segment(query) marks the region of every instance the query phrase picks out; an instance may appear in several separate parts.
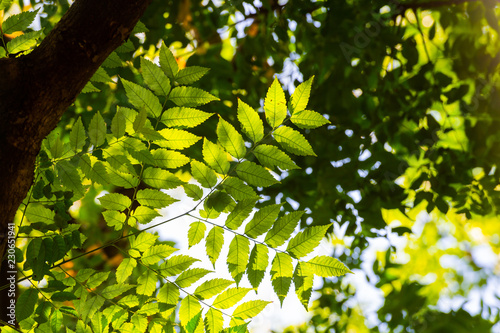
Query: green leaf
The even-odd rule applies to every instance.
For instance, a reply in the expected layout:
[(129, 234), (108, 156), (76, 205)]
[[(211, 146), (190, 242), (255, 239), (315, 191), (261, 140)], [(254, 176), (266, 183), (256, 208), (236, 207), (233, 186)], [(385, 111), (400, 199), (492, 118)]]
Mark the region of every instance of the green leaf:
[(293, 162), (291, 158), (278, 148), (274, 146), (262, 144), (254, 148), (253, 153), (258, 159), (260, 163), (267, 167), (271, 169), (278, 167), (283, 170), (301, 169)]
[(126, 128), (126, 118), (121, 108), (117, 108), (117, 113), (116, 111), (115, 115), (112, 120), (111, 127), (111, 131), (113, 135), (117, 138), (121, 138), (125, 134)]
[(276, 248), (284, 244), (290, 237), (290, 236), (297, 226), (301, 218), (305, 211), (296, 211), (283, 216), (279, 219), (276, 222), (266, 236), (265, 241), (270, 247)]
[(167, 148), (179, 150), (187, 148), (191, 146), (202, 138), (193, 134), (183, 130), (166, 128), (158, 132), (165, 138), (165, 141), (159, 141), (155, 143), (162, 147)]
[(176, 285), (172, 284), (174, 283), (166, 282), (160, 289), (157, 296), (158, 301), (162, 303), (170, 304), (174, 305), (177, 304), (180, 293), (179, 289)]
[(305, 110), (300, 112), (295, 113), (290, 119), (294, 124), (300, 128), (307, 129), (313, 129), (329, 123), (331, 122), (320, 114), (314, 111)]
[(140, 132), (146, 123), (148, 114), (147, 113), (146, 109), (142, 108), (141, 108), (135, 119), (133, 123), (133, 128), (134, 132)]
[(309, 310), (308, 303), (309, 305), (309, 300), (312, 294), (313, 280), (314, 276), (312, 273), (311, 269), (307, 268), (308, 264), (303, 262), (298, 262), (298, 263), (295, 269), (293, 279), (295, 287), (296, 294), (303, 305), (307, 311)]
[(7, 43), (7, 49), (9, 53), (13, 54), (28, 50), (33, 47), (37, 45), (37, 39), (41, 38), (42, 32), (40, 31), (32, 31), (34, 32), (29, 32), (21, 35), (13, 39)]
[(172, 254), (173, 252), (177, 251), (177, 249), (165, 244), (158, 244), (160, 245), (155, 245), (146, 250), (142, 256), (141, 257), (141, 261), (146, 265), (151, 265), (157, 263), (157, 262), (166, 258)]
[(195, 333), (196, 330), (203, 332), (203, 325), (201, 322), (201, 318), (202, 312), (201, 310), (191, 319), (190, 319), (186, 326), (186, 329), (187, 333)]
[(166, 207), (179, 200), (173, 198), (169, 195), (163, 192), (157, 190), (151, 189), (144, 189), (138, 191), (136, 195), (136, 199), (141, 205), (148, 206), (154, 208), (161, 208)]
[(177, 105), (177, 106), (194, 107), (206, 104), (220, 99), (205, 91), (198, 88), (182, 86), (178, 86), (173, 89), (170, 94), (169, 99)]
[(91, 78), (90, 81), (94, 82), (107, 83), (112, 81), (111, 77), (108, 74), (104, 68), (101, 67), (100, 66)]
[(33, 314), (35, 306), (38, 300), (38, 290), (34, 288), (29, 288), (21, 294), (17, 300), (16, 305), (16, 315), (17, 323), (29, 317)]
[(234, 279), (238, 282), (240, 281), (245, 271), (247, 266), (250, 249), (250, 244), (249, 240), (245, 237), (236, 234), (230, 244), (229, 249), (227, 260), (229, 271)]
[(280, 300), (281, 305), (282, 305), (290, 287), (293, 274), (293, 269), (292, 258), (287, 254), (278, 252), (273, 260), (271, 270), (271, 280), (274, 290), (276, 294)]
[(51, 315), (49, 321), (49, 322), (52, 332), (59, 332), (61, 329), (62, 324), (63, 326), (63, 316), (62, 312), (58, 309), (56, 309)]
[(179, 70), (179, 68), (176, 60), (169, 48), (166, 47), (164, 43), (162, 43), (160, 50), (160, 57), (159, 55), (160, 66), (163, 71), (167, 76), (169, 79), (173, 80), (177, 74)]
[(136, 295), (128, 295), (126, 296), (125, 296), (118, 301), (118, 304), (131, 308), (137, 306), (139, 303), (138, 299)]
[(211, 271), (206, 269), (200, 268), (192, 268), (194, 269), (190, 269), (186, 270), (179, 275), (175, 282), (179, 287), (184, 288), (188, 287), (202, 278), (207, 274), (211, 272)]
[(77, 198), (83, 197), (85, 194), (85, 190), (82, 183), (81, 178), (76, 168), (66, 160), (62, 160), (57, 163), (56, 166), (57, 171), (57, 175), (62, 184), (72, 191)]
[(53, 224), (54, 222), (55, 213), (54, 211), (43, 206), (38, 204), (29, 204), (26, 210), (26, 216), (31, 223), (41, 222), (45, 224)]
[(131, 289), (135, 287), (136, 286), (125, 284), (116, 284), (108, 286), (99, 294), (103, 297), (107, 299), (112, 299), (116, 297), (121, 295)]
[(114, 168), (108, 163), (106, 166), (106, 170), (109, 176), (109, 182), (114, 185), (126, 188), (132, 188), (136, 187), (139, 183), (139, 178), (129, 173), (122, 172), (117, 170)]
[(241, 123), (243, 132), (254, 142), (258, 142), (263, 138), (263, 134), (264, 130), (263, 123), (257, 112), (247, 104), (242, 101), (238, 98), (238, 107), (237, 116), (240, 123)]
[(206, 238), (206, 252), (210, 260), (215, 268), (215, 263), (220, 254), (224, 241), (223, 235), (224, 231), (221, 227), (214, 226), (209, 232)]
[(110, 68), (118, 68), (123, 66), (122, 60), (116, 52), (112, 52), (105, 60), (102, 64), (103, 67)]
[(120, 264), (117, 269), (116, 274), (117, 283), (120, 284), (124, 283), (127, 278), (131, 275), (133, 270), (136, 266), (137, 265), (137, 261), (135, 259), (131, 258), (124, 258)]
[(131, 34), (133, 35), (144, 32), (144, 33), (149, 31), (145, 25), (140, 21), (138, 21), (134, 27)]
[(203, 163), (192, 159), (191, 164), (191, 173), (194, 178), (200, 183), (200, 185), (206, 188), (210, 188), (214, 187), (217, 183), (217, 176), (215, 172)]
[(175, 169), (180, 167), (188, 163), (189, 163), (190, 159), (181, 153), (176, 151), (163, 149), (157, 149), (152, 151), (152, 155), (156, 166), (163, 168)]
[[(142, 315), (147, 316), (151, 316), (160, 312), (158, 305), (158, 303), (154, 302), (156, 303), (147, 303), (142, 306), (136, 313)], [(155, 285), (156, 283), (156, 278), (155, 280)], [(148, 295), (150, 294), (145, 294)]]
[(126, 92), (127, 97), (128, 97), (131, 104), (139, 110), (144, 109), (146, 110), (149, 116), (156, 118), (160, 116), (162, 111), (162, 107), (157, 97), (149, 90), (132, 82), (126, 80), (122, 78), (121, 80)]
[(12, 4), (13, 0), (0, 0), (0, 10), (3, 10), (8, 7)]
[(204, 223), (200, 222), (192, 222), (190, 226), (188, 233), (188, 239), (189, 247), (193, 246), (199, 243), (204, 237), (206, 229), (206, 225)]
[(253, 287), (256, 288), (259, 286), (262, 281), (269, 263), (268, 249), (265, 245), (261, 244), (256, 244), (253, 248), (250, 254), (250, 258), (247, 267), (247, 275), (250, 282)]
[(121, 213), (117, 211), (107, 210), (109, 211), (104, 211), (102, 214), (106, 223), (109, 227), (113, 227), (115, 230), (119, 230), (123, 229), (123, 227), (127, 218), (127, 216), (123, 213)]
[(88, 134), (91, 144), (97, 147), (101, 145), (105, 142), (106, 132), (106, 124), (104, 120), (99, 111), (93, 116), (88, 129)]
[(142, 224), (146, 224), (150, 222), (155, 218), (161, 215), (155, 210), (145, 206), (140, 206), (135, 209), (135, 210), (131, 215), (131, 217), (134, 217), (137, 221), (138, 223)]
[(160, 189), (170, 189), (175, 188), (185, 183), (173, 174), (165, 170), (158, 168), (148, 167), (143, 173), (143, 182), (155, 188)]
[(220, 293), (230, 285), (235, 282), (230, 280), (219, 278), (215, 279), (209, 280), (204, 282), (199, 286), (196, 289), (194, 293), (197, 296), (201, 299), (208, 299)]
[(109, 271), (107, 272), (98, 272), (89, 277), (89, 278), (86, 284), (88, 288), (92, 289), (96, 288), (102, 284), (103, 282), (107, 280), (110, 273)]
[(273, 128), (275, 128), (282, 124), (283, 120), (286, 118), (287, 112), (286, 102), (285, 95), (281, 86), (277, 78), (275, 78), (271, 86), (268, 90), (264, 103), (264, 109), (267, 121), (269, 125)]
[(144, 81), (152, 91), (156, 93), (157, 95), (168, 96), (171, 89), (170, 81), (161, 69), (156, 65), (148, 60), (141, 57), (140, 60), (142, 74)]
[(295, 90), (291, 97), (291, 112), (292, 116), (297, 113), (304, 110), (307, 106), (309, 100), (312, 82), (313, 82), (314, 76), (313, 76), (298, 86)]
[(255, 238), (261, 235), (269, 230), (277, 218), (281, 208), (282, 204), (273, 204), (260, 208), (255, 214), (251, 221), (246, 225), (245, 229), (245, 233), (250, 237)]
[(38, 10), (34, 11), (28, 11), (13, 15), (9, 16), (2, 24), (2, 30), (4, 34), (11, 34), (17, 31), (24, 31), (34, 20), (38, 12)]
[(165, 126), (170, 127), (181, 127), (190, 128), (195, 127), (204, 122), (213, 115), (213, 113), (209, 113), (198, 110), (193, 108), (181, 107), (175, 107), (165, 111), (162, 115), (161, 121)]
[(247, 295), (249, 291), (254, 290), (253, 288), (229, 288), (217, 296), (212, 306), (221, 309), (226, 309), (232, 307)]
[(194, 184), (183, 184), (183, 185), (186, 195), (196, 201), (201, 200), (203, 197), (203, 190), (198, 186)]
[(61, 302), (69, 301), (79, 298), (71, 292), (57, 292), (51, 295), (51, 299), (52, 301)]
[(154, 292), (156, 288), (156, 284), (158, 280), (156, 273), (151, 270), (147, 269), (137, 280), (138, 285), (136, 290), (137, 294), (149, 296), (151, 296), (153, 292)]
[(251, 185), (262, 187), (267, 187), (279, 183), (265, 168), (252, 162), (248, 161), (245, 161), (237, 165), (236, 170), (239, 177)]
[(287, 250), (292, 256), (296, 258), (300, 258), (305, 256), (311, 252), (317, 247), (324, 236), (326, 232), (330, 225), (320, 225), (306, 228), (305, 230), (299, 233), (294, 237), (290, 241), (287, 246)]
[(203, 144), (203, 148), (202, 152), (204, 160), (209, 166), (217, 172), (221, 174), (226, 174), (228, 171), (230, 166), (227, 157), (226, 152), (218, 145), (211, 142), (205, 138)]
[(164, 263), (160, 266), (160, 271), (166, 276), (173, 276), (178, 274), (182, 272), (188, 268), (193, 263), (200, 260), (184, 255), (177, 255), (171, 257)]
[(204, 322), (207, 333), (219, 333), (222, 331), (223, 327), (223, 319), (222, 312), (212, 308), (210, 308), (206, 314)]
[(82, 88), (81, 93), (85, 94), (86, 93), (100, 92), (101, 90), (95, 87), (91, 82), (87, 82), (83, 89)]
[(235, 129), (232, 125), (220, 117), (216, 131), (217, 132), (218, 140), (219, 144), (231, 155), (239, 159), (243, 158), (246, 154), (246, 150), (244, 142), (242, 137)]
[(180, 70), (175, 77), (175, 80), (178, 84), (183, 85), (189, 85), (197, 81), (206, 74), (209, 70), (210, 69), (198, 66), (189, 66), (191, 67), (187, 67)]
[(148, 232), (142, 232), (136, 237), (130, 237), (130, 247), (137, 250), (141, 252), (143, 252), (152, 247), (155, 243), (159, 236), (158, 235), (154, 235)]
[(311, 268), (314, 274), (323, 277), (329, 277), (345, 275), (347, 273), (352, 273), (344, 264), (335, 258), (329, 256), (321, 255), (322, 256), (317, 256), (312, 259), (308, 261), (308, 265), (307, 266)]
[(229, 214), (225, 223), (225, 226), (233, 230), (235, 230), (239, 228), (244, 220), (249, 216), (255, 206), (257, 199), (245, 199), (238, 202), (233, 211)]
[(119, 193), (110, 193), (98, 198), (99, 202), (100, 202), (102, 207), (106, 209), (122, 211), (130, 207), (131, 203), (132, 203), (129, 197)]
[(232, 196), (236, 200), (253, 199), (260, 198), (251, 187), (243, 182), (241, 179), (234, 177), (227, 177), (225, 181), (222, 184), (224, 190)]
[(70, 133), (70, 145), (72, 149), (76, 152), (80, 151), (85, 144), (86, 143), (87, 135), (86, 135), (84, 127), (80, 116), (78, 119), (73, 126), (73, 127)]
[(190, 295), (188, 295), (181, 301), (179, 311), (179, 317), (180, 323), (184, 326), (186, 326), (190, 320), (198, 314), (201, 310), (201, 306), (198, 301), (197, 299)]
[(302, 134), (295, 130), (286, 126), (282, 126), (275, 130), (273, 135), (277, 142), (287, 151), (296, 155), (305, 156), (309, 155), (316, 156), (309, 143)]
[(242, 319), (248, 319), (256, 316), (257, 315), (271, 302), (267, 301), (257, 300), (252, 300), (254, 301), (250, 301), (243, 303), (237, 307), (234, 311), (232, 315), (234, 317)]

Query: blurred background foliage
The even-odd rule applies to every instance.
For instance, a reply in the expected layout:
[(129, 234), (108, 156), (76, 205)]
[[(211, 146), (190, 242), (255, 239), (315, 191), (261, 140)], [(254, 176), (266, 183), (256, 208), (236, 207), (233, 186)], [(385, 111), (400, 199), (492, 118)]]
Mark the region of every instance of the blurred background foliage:
[[(307, 209), (308, 215), (302, 222), (310, 224), (333, 222), (325, 247), (357, 274), (345, 278), (325, 280), (315, 296), (310, 321), (301, 326), (288, 328), (287, 332), (482, 332), (499, 331), (500, 287), (500, 193), (498, 164), (500, 155), (500, 81), (499, 2), (494, 0), (395, 1), (362, 0), (330, 1), (295, 0), (285, 1), (219, 1), (163, 0), (153, 1), (141, 21), (148, 30), (131, 36), (119, 55), (122, 65), (108, 70), (108, 74), (140, 83), (142, 79), (137, 70), (140, 54), (156, 60), (161, 39), (174, 52), (181, 67), (187, 64), (212, 68), (198, 85), (223, 100), (205, 107), (206, 111), (216, 112), (236, 124), (235, 106), (239, 97), (252, 106), (262, 105), (266, 90), (276, 74), (290, 94), (301, 81), (315, 76), (309, 108), (325, 115), (333, 125), (317, 130), (308, 137), (319, 158), (302, 157), (296, 161), (307, 174), (283, 173), (281, 184), (262, 190), (262, 194), (274, 197), (296, 209)], [(126, 104), (124, 89), (120, 84), (94, 84), (102, 93), (82, 94), (61, 120), (60, 129), (69, 129), (79, 116), (88, 124), (92, 110), (99, 110), (107, 121), (111, 120), (118, 104)], [(46, 35), (70, 5), (68, 0), (46, 1), (16, 1), (5, 14), (40, 7), (39, 23)], [(89, 192), (74, 215), (87, 229), (100, 228), (99, 211), (93, 200), (99, 189)], [(105, 253), (88, 258), (104, 265), (112, 264), (112, 254)], [(199, 129), (199, 135), (208, 136), (215, 132), (216, 120), (213, 116), (209, 125)], [(89, 244), (100, 244), (110, 237), (97, 233)]]

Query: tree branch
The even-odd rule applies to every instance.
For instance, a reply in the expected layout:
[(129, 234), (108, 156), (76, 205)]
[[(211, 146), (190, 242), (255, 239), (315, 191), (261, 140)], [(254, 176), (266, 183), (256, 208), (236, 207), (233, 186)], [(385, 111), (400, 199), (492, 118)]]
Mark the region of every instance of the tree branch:
[(32, 183), (35, 159), (40, 149), (42, 140), (54, 129), (65, 110), (72, 104), (82, 89), (109, 54), (126, 39), (152, 0), (76, 0), (60, 21), (38, 47), (29, 54), (15, 58), (0, 58), (0, 136), (0, 259), (4, 256), (8, 223), (13, 221), (17, 209), (26, 195)]

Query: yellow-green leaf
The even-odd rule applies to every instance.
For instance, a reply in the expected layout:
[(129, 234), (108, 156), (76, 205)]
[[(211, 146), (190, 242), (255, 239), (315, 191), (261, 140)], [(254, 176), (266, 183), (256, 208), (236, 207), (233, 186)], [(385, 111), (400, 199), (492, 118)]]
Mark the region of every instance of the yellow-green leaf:
[(277, 78), (275, 78), (271, 86), (268, 90), (264, 103), (264, 108), (267, 121), (269, 125), (273, 128), (275, 128), (281, 125), (287, 114), (287, 109), (285, 95), (281, 86)]
[(216, 130), (219, 142), (222, 147), (231, 155), (239, 159), (244, 157), (246, 152), (245, 144), (241, 135), (237, 132), (233, 126), (222, 118), (219, 118), (219, 122)]
[(263, 123), (257, 112), (247, 104), (242, 101), (238, 98), (238, 107), (237, 116), (240, 123), (241, 123), (243, 132), (254, 142), (259, 142), (263, 137), (264, 133)]

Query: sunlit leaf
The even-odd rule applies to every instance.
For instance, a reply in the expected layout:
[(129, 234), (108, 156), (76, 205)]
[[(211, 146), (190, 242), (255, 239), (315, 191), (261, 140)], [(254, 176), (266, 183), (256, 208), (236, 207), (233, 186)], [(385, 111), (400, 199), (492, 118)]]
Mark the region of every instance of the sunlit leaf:
[(281, 208), (282, 204), (274, 204), (263, 207), (257, 211), (251, 221), (246, 225), (245, 229), (245, 233), (250, 237), (255, 238), (261, 235), (269, 230), (277, 218)]
[(190, 226), (188, 233), (188, 239), (189, 247), (193, 246), (197, 244), (204, 238), (206, 229), (206, 225), (202, 222), (192, 222)]
[(264, 103), (264, 107), (266, 118), (268, 123), (271, 127), (275, 128), (281, 125), (287, 114), (286, 99), (282, 88), (277, 78), (275, 78), (273, 82), (266, 95)]
[(301, 169), (293, 162), (291, 158), (278, 148), (274, 146), (262, 144), (254, 148), (253, 153), (263, 165), (271, 169), (278, 167), (283, 170)]
[(243, 180), (252, 185), (262, 187), (267, 187), (279, 183), (270, 173), (270, 172), (263, 167), (253, 162), (248, 161), (244, 161), (236, 166), (236, 172)]
[(344, 264), (335, 258), (329, 256), (321, 255), (322, 256), (317, 256), (308, 261), (308, 267), (310, 267), (316, 276), (317, 275), (323, 277), (328, 277), (339, 276), (343, 275), (347, 273), (352, 273)]
[(213, 169), (217, 172), (221, 174), (226, 174), (228, 171), (230, 166), (225, 151), (218, 145), (213, 143), (206, 139), (204, 139), (203, 146), (203, 157), (206, 163)]
[(292, 117), (298, 112), (303, 111), (307, 106), (309, 100), (311, 89), (312, 83), (314, 79), (314, 75), (306, 81), (302, 83), (296, 88), (291, 97), (291, 111)]
[(135, 106), (139, 110), (144, 109), (147, 111), (148, 115), (155, 118), (160, 116), (162, 109), (162, 107), (157, 97), (149, 90), (135, 83), (126, 80), (122, 78), (121, 80), (126, 92), (128, 98), (131, 104)]
[(314, 250), (319, 244), (325, 233), (330, 226), (331, 225), (322, 225), (318, 226), (307, 227), (304, 231), (302, 231), (292, 238), (288, 244), (287, 250), (290, 254), (296, 258), (300, 258), (305, 256)]
[(263, 123), (259, 116), (257, 112), (247, 104), (242, 101), (238, 99), (238, 111), (237, 116), (240, 123), (241, 123), (243, 132), (253, 141), (256, 142), (260, 141), (263, 137), (263, 133), (264, 129), (263, 127)]
[(179, 71), (175, 77), (175, 81), (178, 83), (182, 85), (188, 85), (193, 83), (197, 81), (206, 74), (209, 70), (210, 69), (198, 66), (189, 66)]
[(233, 126), (222, 118), (219, 118), (218, 126), (216, 130), (218, 138), (218, 141), (223, 148), (230, 154), (238, 159), (245, 157), (246, 150), (244, 142), (242, 136), (237, 132)]
[(224, 231), (222, 228), (214, 226), (209, 232), (206, 238), (206, 251), (209, 258), (215, 268), (215, 263), (220, 254), (224, 241), (223, 235)]
[(297, 226), (301, 218), (305, 211), (296, 211), (283, 216), (279, 219), (276, 222), (266, 236), (265, 241), (270, 246), (275, 248), (284, 244), (290, 237), (290, 236)]
[(140, 59), (142, 75), (145, 82), (152, 91), (159, 95), (168, 96), (171, 88), (170, 80), (158, 66), (148, 60), (141, 57)]
[(173, 89), (170, 94), (169, 99), (177, 105), (180, 106), (190, 107), (194, 107), (206, 104), (212, 101), (219, 100), (218, 98), (198, 88), (182, 86), (178, 86)]
[(165, 193), (158, 190), (150, 189), (144, 189), (138, 191), (136, 195), (136, 200), (142, 205), (148, 206), (154, 208), (162, 208), (170, 205), (178, 200), (173, 198), (169, 195)]
[(173, 80), (177, 74), (179, 70), (179, 68), (176, 60), (169, 48), (166, 47), (164, 43), (162, 43), (160, 50), (160, 55), (159, 59), (161, 68), (163, 71), (167, 76), (169, 79)]
[(282, 126), (275, 130), (273, 135), (278, 143), (287, 151), (297, 155), (305, 156), (308, 155), (316, 156), (311, 146), (301, 133), (289, 127), (285, 126)]
[(209, 280), (204, 282), (199, 286), (196, 289), (194, 293), (196, 296), (202, 299), (208, 299), (220, 293), (230, 285), (235, 282), (230, 280), (219, 278), (215, 279)]
[(175, 107), (165, 111), (162, 115), (161, 119), (162, 123), (169, 127), (181, 127), (190, 128), (195, 127), (202, 123), (214, 114), (201, 111), (193, 108), (181, 107)]
[(296, 113), (289, 119), (297, 126), (304, 129), (311, 129), (319, 127), (326, 124), (331, 122), (320, 114), (314, 111), (305, 110)]

